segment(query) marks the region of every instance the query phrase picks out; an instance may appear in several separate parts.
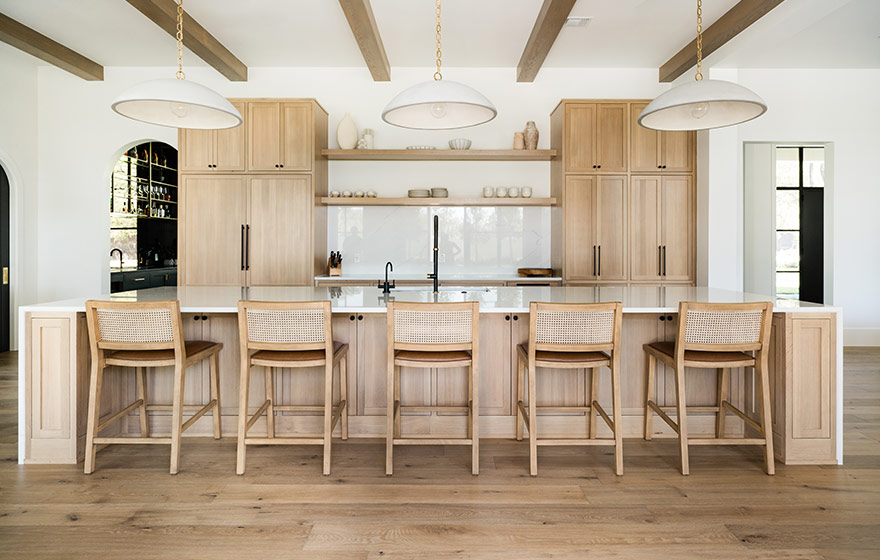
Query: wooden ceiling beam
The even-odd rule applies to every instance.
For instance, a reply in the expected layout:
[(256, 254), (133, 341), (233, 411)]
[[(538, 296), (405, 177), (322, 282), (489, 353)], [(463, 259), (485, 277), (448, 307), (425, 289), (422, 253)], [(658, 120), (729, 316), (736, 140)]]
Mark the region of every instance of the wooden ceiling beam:
[(88, 81), (102, 81), (104, 70), (102, 66), (65, 46), (5, 15), (0, 12), (0, 40), (10, 45)]
[(551, 49), (569, 14), (577, 0), (544, 0), (541, 8), (517, 67), (517, 82), (533, 82)]
[[(741, 0), (702, 33), (702, 53), (704, 59), (782, 2), (784, 0)], [(696, 38), (659, 68), (659, 82), (664, 83), (671, 82), (696, 65), (697, 57)]]
[[(247, 67), (232, 53), (185, 11), (183, 17), (183, 44), (196, 55), (231, 81), (247, 81)], [(176, 39), (177, 13), (177, 3), (173, 0), (125, 0), (131, 5), (169, 34)]]
[(391, 69), (374, 17), (369, 0), (338, 0), (343, 11), (374, 81), (391, 81)]

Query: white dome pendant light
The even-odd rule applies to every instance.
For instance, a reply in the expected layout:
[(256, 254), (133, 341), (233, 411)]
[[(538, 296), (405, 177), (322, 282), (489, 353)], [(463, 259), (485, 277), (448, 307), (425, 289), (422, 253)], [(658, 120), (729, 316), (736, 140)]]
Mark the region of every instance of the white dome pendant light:
[(193, 129), (224, 129), (239, 126), (242, 122), (242, 116), (231, 103), (218, 93), (200, 84), (185, 80), (185, 75), (182, 68), (183, 13), (182, 0), (178, 0), (177, 14), (178, 71), (175, 79), (159, 79), (141, 83), (125, 91), (112, 103), (111, 108), (119, 114), (132, 119), (148, 123), (171, 127)]
[(718, 128), (739, 124), (754, 119), (766, 112), (767, 108), (766, 103), (756, 94), (747, 88), (732, 82), (720, 80), (704, 80), (701, 70), (702, 56), (702, 0), (697, 0), (697, 72), (695, 76), (696, 81), (675, 87), (657, 97), (642, 111), (638, 118), (638, 123), (645, 128), (667, 131), (682, 131)]
[(389, 124), (404, 128), (438, 130), (463, 128), (483, 124), (495, 118), (497, 111), (493, 104), (483, 95), (469, 86), (458, 82), (443, 80), (440, 70), (441, 64), (441, 0), (436, 0), (436, 71), (433, 76), (434, 80), (417, 84), (403, 91), (393, 98), (383, 111), (382, 119)]

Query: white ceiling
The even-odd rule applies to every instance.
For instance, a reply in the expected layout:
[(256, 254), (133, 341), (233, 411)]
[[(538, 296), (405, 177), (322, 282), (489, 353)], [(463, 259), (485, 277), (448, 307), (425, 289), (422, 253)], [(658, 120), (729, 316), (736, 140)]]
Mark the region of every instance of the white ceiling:
[[(186, 10), (249, 67), (305, 66), (316, 67), (350, 67), (364, 64), (337, 0), (184, 0)], [(751, 67), (880, 67), (880, 0), (788, 0), (712, 57), (712, 62), (724, 66)], [(587, 27), (563, 28), (545, 63), (546, 67), (657, 67), (693, 38), (695, 30), (695, 0), (578, 0), (571, 15), (594, 18)], [(0, 0), (0, 11), (105, 66), (167, 66), (176, 63), (176, 46), (172, 38), (123, 0)], [(443, 5), (443, 65), (450, 67), (516, 67), (543, 0), (444, 0)], [(374, 15), (392, 67), (431, 66), (434, 59), (434, 0), (372, 0)], [(707, 27), (739, 0), (703, 0), (703, 27)], [(195, 56), (186, 52), (184, 65), (205, 65)]]

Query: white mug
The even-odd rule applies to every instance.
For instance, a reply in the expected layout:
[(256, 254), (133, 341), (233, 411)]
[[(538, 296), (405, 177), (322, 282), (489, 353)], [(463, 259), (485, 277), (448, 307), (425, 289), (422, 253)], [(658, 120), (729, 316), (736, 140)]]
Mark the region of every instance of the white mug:
[(482, 193), (484, 198), (492, 198), (494, 195), (494, 188), (491, 186), (484, 186)]
[(510, 187), (508, 190), (508, 196), (511, 198), (515, 198), (519, 197), (520, 193), (520, 189), (517, 187)]
[(532, 188), (530, 187), (522, 187), (521, 194), (523, 198), (530, 198), (532, 195)]
[(508, 193), (508, 189), (506, 187), (500, 186), (495, 188), (495, 196), (498, 198), (503, 198), (507, 197)]

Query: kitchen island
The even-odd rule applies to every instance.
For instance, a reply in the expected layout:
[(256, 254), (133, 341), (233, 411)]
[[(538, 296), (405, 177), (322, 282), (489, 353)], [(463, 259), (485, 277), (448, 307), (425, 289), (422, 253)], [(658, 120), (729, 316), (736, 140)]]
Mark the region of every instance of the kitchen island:
[[(624, 313), (621, 358), (624, 437), (643, 437), (646, 362), (643, 343), (674, 339), (679, 301), (718, 302), (769, 301), (764, 296), (703, 287), (636, 285), (583, 287), (443, 287), (438, 295), (416, 286), (396, 290), (387, 296), (375, 287), (164, 287), (20, 307), (19, 461), (23, 463), (72, 463), (83, 458), (90, 354), (83, 302), (90, 298), (129, 301), (180, 300), (186, 338), (221, 342), (220, 381), (223, 434), (235, 436), (240, 361), (236, 312), (238, 300), (291, 301), (332, 301), (334, 339), (348, 344), (350, 437), (384, 437), (386, 356), (385, 304), (389, 301), (478, 301), (480, 305), (480, 413), (482, 438), (513, 438), (515, 425), (515, 381), (516, 345), (527, 341), (530, 301), (574, 303), (621, 301)], [(840, 308), (780, 299), (774, 301), (770, 364), (774, 442), (777, 459), (787, 464), (842, 464), (842, 345)], [(415, 405), (455, 405), (465, 388), (465, 369), (402, 370), (402, 399)], [(589, 389), (589, 372), (545, 369), (538, 377), (539, 406), (583, 405)], [(321, 398), (322, 369), (284, 371), (276, 377), (275, 393), (283, 404), (312, 404)], [(463, 415), (415, 412), (404, 418), (404, 433), (440, 436), (462, 431), (465, 419)], [(106, 375), (102, 414), (108, 416), (135, 399), (134, 370), (118, 369)], [(753, 374), (750, 369), (731, 369), (730, 401), (750, 415), (757, 415)], [(688, 405), (714, 405), (716, 396), (716, 370), (688, 370)], [(539, 416), (542, 432), (560, 437), (583, 436), (588, 423), (582, 414), (560, 413)], [(318, 433), (321, 417), (293, 413), (275, 413), (278, 433)], [(207, 366), (196, 365), (187, 372), (184, 403), (203, 402), (209, 390)], [(161, 368), (147, 378), (150, 403), (171, 402), (171, 368)], [(675, 404), (672, 372), (658, 364), (654, 400), (661, 406)], [(714, 414), (688, 415), (692, 434), (711, 433), (715, 426)], [(139, 432), (138, 418), (132, 414), (116, 420), (108, 429), (122, 436)], [(170, 416), (166, 411), (150, 411), (150, 429), (156, 435), (169, 432)], [(599, 403), (610, 401), (610, 376), (605, 368), (599, 370)], [(727, 425), (728, 436), (750, 435), (750, 428), (732, 415)], [(211, 435), (211, 419), (202, 417), (185, 435)], [(251, 392), (253, 413), (261, 402), (263, 376), (255, 375)], [(676, 436), (663, 422), (655, 422), (655, 438)], [(266, 429), (263, 417), (252, 429)]]

